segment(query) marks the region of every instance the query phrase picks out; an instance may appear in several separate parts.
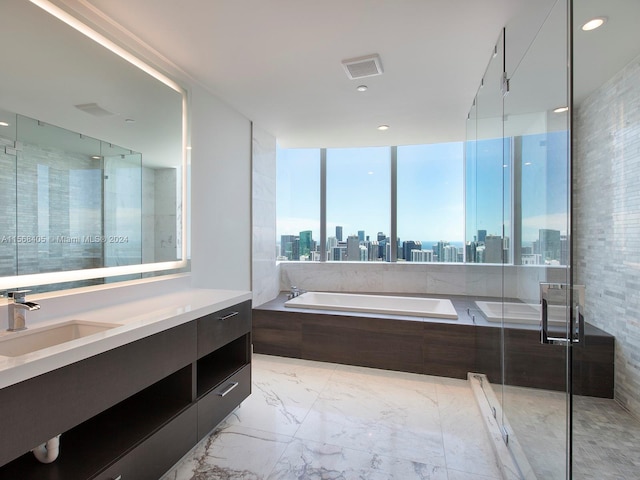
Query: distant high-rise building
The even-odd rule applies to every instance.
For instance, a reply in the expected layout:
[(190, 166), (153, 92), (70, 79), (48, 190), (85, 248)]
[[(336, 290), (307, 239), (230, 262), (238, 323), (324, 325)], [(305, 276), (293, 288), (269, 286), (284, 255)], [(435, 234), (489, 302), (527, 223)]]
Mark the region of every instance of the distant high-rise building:
[(342, 261), (346, 260), (346, 247), (344, 246), (338, 245), (340, 246), (333, 247), (331, 251), (331, 259), (334, 261)]
[(367, 247), (363, 245), (359, 245), (360, 252), (359, 260), (362, 261), (368, 261), (368, 251)]
[(485, 249), (486, 249), (485, 245), (478, 245), (476, 248), (476, 263), (485, 263)]
[(300, 253), (299, 252), (299, 237), (292, 235), (281, 235), (281, 256), (285, 257), (289, 260), (299, 260)]
[(382, 232), (377, 232), (377, 238), (379, 246), (379, 258), (385, 261), (390, 261), (391, 255), (390, 249), (386, 248), (388, 243), (386, 235)]
[(363, 230), (359, 230), (358, 233), (358, 238), (360, 242), (364, 242), (365, 240), (365, 231)]
[(407, 261), (412, 261), (412, 253), (410, 253), (414, 250), (422, 250), (422, 246), (420, 241), (403, 241), (403, 247), (402, 251), (403, 251), (402, 257)]
[[(443, 262), (452, 261), (446, 259), (447, 255), (444, 249), (450, 246), (449, 242), (445, 241), (439, 241), (432, 249), (436, 257), (435, 261), (439, 262)], [(449, 258), (451, 258), (451, 254), (449, 254)]]
[(559, 262), (561, 257), (561, 249), (560, 232), (559, 230), (545, 229), (539, 229), (539, 243), (540, 253), (543, 263), (547, 263), (555, 260)]
[(336, 237), (339, 242), (343, 241), (343, 230), (342, 226), (336, 226)]
[(485, 230), (478, 230), (477, 241), (480, 243), (485, 243), (487, 234), (487, 231)]
[(475, 241), (471, 242), (466, 242), (465, 248), (466, 262), (469, 263), (477, 263), (476, 255), (476, 251), (477, 245)]
[(292, 245), (296, 237), (293, 235), (281, 235), (280, 250), (280, 255), (287, 258), (291, 261), (291, 253)]
[(521, 257), (521, 264), (524, 265), (538, 265), (540, 260), (540, 256), (537, 254), (522, 254)]
[(446, 262), (454, 263), (457, 262), (457, 257), (458, 255), (457, 248), (454, 246), (448, 244), (443, 246), (442, 251), (443, 252), (441, 261)]
[(333, 248), (338, 246), (338, 241), (336, 237), (330, 237), (327, 239), (326, 250), (327, 252), (331, 252)]
[(503, 263), (503, 241), (502, 237), (493, 235), (487, 235), (485, 238), (484, 263)]
[(360, 261), (360, 245), (359, 241), (358, 236), (354, 235), (347, 236), (347, 261)]
[(410, 255), (411, 255), (410, 260), (412, 262), (432, 262), (433, 256), (433, 252), (430, 250), (413, 249), (415, 250), (411, 250)]
[(300, 242), (300, 256), (309, 256), (312, 251), (314, 250), (313, 243), (312, 235), (312, 231), (302, 231), (299, 236)]
[(569, 238), (565, 235), (560, 235), (560, 265), (569, 265), (570, 247)]
[(370, 241), (372, 242), (368, 242), (368, 253), (369, 261), (377, 261), (381, 259), (379, 255), (379, 245), (377, 241)]

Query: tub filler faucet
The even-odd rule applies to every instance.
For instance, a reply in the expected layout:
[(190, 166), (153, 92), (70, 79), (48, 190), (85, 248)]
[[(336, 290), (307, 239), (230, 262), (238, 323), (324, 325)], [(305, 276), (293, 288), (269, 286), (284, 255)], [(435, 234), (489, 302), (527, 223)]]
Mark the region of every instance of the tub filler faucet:
[(291, 286), (291, 288), (290, 292), (288, 296), (288, 299), (292, 299), (296, 297), (297, 297), (303, 293), (306, 293), (302, 290), (301, 290), (296, 286)]
[(26, 301), (26, 294), (31, 290), (17, 290), (8, 292), (8, 297), (13, 299), (13, 301), (9, 303), (8, 316), (8, 331), (18, 331), (26, 329), (26, 312), (31, 311), (40, 310), (40, 305), (36, 303)]

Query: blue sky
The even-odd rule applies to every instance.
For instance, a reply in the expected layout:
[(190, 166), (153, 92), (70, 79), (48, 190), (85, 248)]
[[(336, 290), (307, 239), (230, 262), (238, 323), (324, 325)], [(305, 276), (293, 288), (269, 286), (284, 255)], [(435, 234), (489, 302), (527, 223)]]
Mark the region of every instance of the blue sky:
[[(398, 233), (402, 240), (438, 240), (463, 241), (463, 147), (461, 143), (398, 147)], [(390, 231), (390, 147), (369, 148), (327, 149), (327, 229), (329, 237), (335, 234), (335, 225), (342, 225), (344, 236), (363, 230), (374, 239), (380, 230), (388, 235)], [(277, 175), (277, 236), (285, 234), (298, 234), (301, 230), (312, 229), (314, 239), (319, 240), (319, 210), (320, 154), (318, 149), (279, 149)]]

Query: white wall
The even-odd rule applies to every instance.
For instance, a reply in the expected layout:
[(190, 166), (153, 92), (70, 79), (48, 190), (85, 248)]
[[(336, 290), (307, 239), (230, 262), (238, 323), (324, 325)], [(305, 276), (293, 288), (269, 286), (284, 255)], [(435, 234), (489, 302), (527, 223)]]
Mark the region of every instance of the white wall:
[(192, 282), (194, 287), (251, 290), (251, 125), (249, 120), (200, 87), (195, 86), (191, 92), (191, 225), (191, 260)]
[(253, 222), (253, 254), (252, 277), (253, 307), (258, 306), (274, 298), (279, 294), (279, 282), (276, 264), (276, 254), (275, 250), (276, 240), (276, 141), (275, 137), (259, 127), (254, 122), (252, 132), (252, 160)]

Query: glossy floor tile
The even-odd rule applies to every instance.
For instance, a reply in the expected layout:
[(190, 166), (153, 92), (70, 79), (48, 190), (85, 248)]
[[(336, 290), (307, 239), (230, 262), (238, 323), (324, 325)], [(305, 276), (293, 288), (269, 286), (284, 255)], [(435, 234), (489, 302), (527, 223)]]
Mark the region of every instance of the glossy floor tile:
[(261, 355), (253, 355), (253, 393), (234, 413), (164, 476), (162, 480), (269, 479), (279, 480), (308, 479), (499, 480), (500, 474), (477, 407), (467, 381)]
[[(573, 396), (573, 478), (581, 480), (640, 480), (640, 422), (613, 400), (581, 396)], [(567, 400), (564, 393), (510, 386), (504, 389), (507, 414), (512, 428), (526, 451), (528, 459), (538, 478), (547, 480), (564, 479), (565, 459)]]

